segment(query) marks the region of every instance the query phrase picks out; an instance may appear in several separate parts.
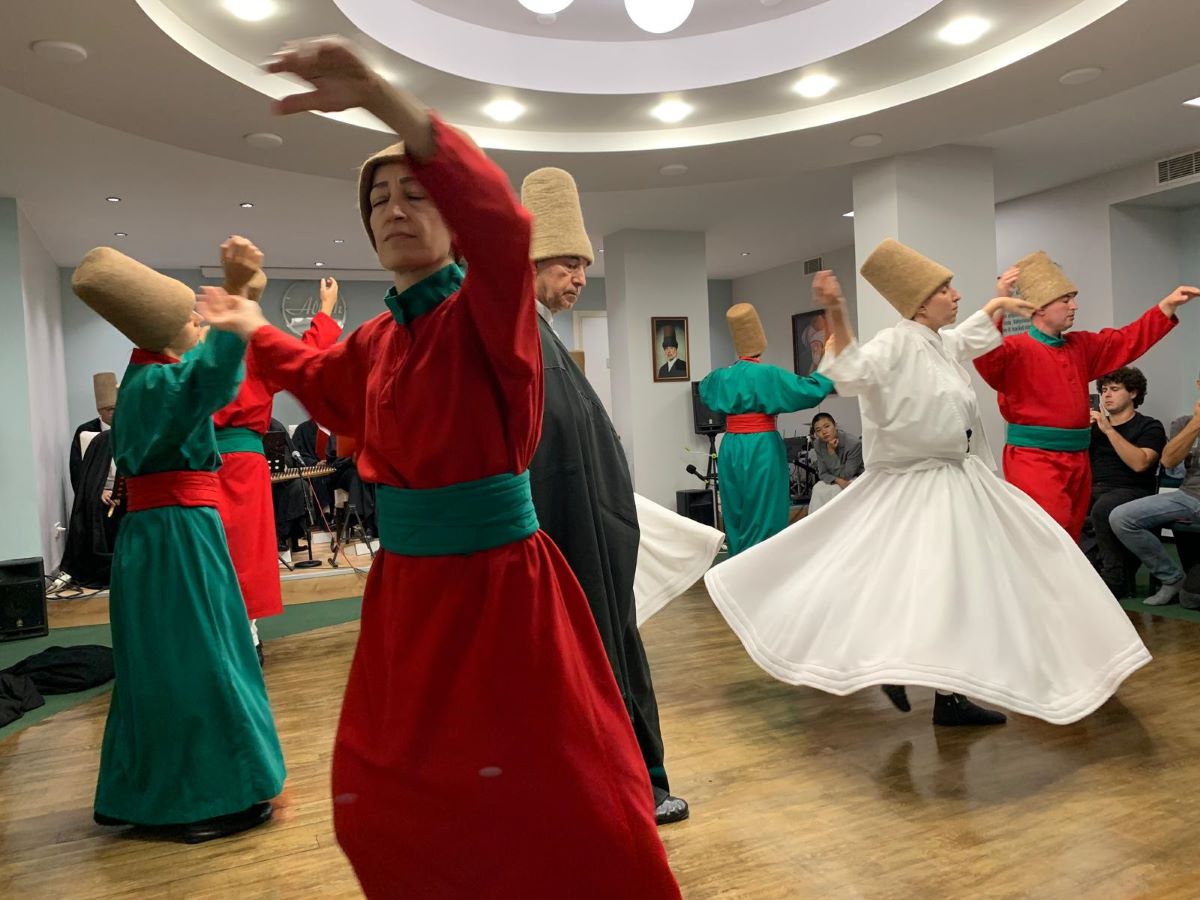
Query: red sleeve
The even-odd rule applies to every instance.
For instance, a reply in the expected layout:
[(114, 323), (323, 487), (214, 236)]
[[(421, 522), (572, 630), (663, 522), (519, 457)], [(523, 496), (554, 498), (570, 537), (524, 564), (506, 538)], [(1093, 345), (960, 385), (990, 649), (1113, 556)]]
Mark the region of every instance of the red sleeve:
[(308, 345), (272, 326), (261, 327), (254, 334), (250, 346), (262, 371), (270, 372), (272, 384), (295, 395), (314, 419), (334, 431), (354, 436), (361, 434), (364, 420), (367, 373), (370, 365), (370, 323), (352, 332), (345, 341), (323, 350)]
[(1178, 323), (1177, 317), (1166, 318), (1157, 304), (1133, 322), (1119, 329), (1108, 328), (1098, 332), (1080, 332), (1073, 335), (1073, 340), (1082, 344), (1088, 368), (1087, 380), (1091, 381), (1135, 361), (1173, 329)]
[(541, 374), (541, 352), (536, 313), (533, 268), (529, 258), (532, 216), (519, 204), (503, 171), (486, 157), (471, 141), (432, 115), (436, 152), (431, 159), (412, 168), (447, 222), (468, 265), (459, 301), (466, 303), (493, 367), (505, 382), (512, 378), (511, 388), (526, 391)]
[(319, 311), (313, 318), (308, 328), (301, 337), (302, 343), (320, 350), (328, 348), (336, 344), (342, 333), (342, 328), (329, 315)]

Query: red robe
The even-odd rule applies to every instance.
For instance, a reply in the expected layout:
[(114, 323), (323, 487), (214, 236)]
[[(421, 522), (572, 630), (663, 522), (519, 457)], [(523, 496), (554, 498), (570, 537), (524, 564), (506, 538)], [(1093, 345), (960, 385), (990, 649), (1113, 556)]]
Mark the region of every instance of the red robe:
[[(1156, 305), (1126, 327), (1092, 332), (1069, 332), (1063, 336), (1065, 343), (1060, 347), (1049, 346), (1026, 333), (1006, 337), (1001, 346), (973, 361), (982, 378), (998, 393), (999, 409), (1008, 423), (1071, 429), (1090, 428), (1089, 383), (1137, 359), (1176, 326), (1178, 318), (1167, 318)], [(1090, 503), (1091, 475), (1088, 450), (1058, 451), (1006, 444), (1003, 460), (1005, 479), (1028, 494), (1078, 542)]]
[[(376, 556), (366, 585), (359, 640), (349, 677), (334, 752), (332, 781), (336, 833), (368, 897), (440, 898), (674, 898), (680, 896), (656, 830), (650, 783), (585, 596), (557, 547), (539, 530), (525, 539), (468, 555), (419, 557), (383, 551)], [(539, 442), (543, 398), (541, 354), (529, 253), (530, 216), (517, 204), (504, 174), (466, 141), (435, 119), (436, 157), (413, 170), (450, 226), (470, 265), (460, 290), (405, 325), (384, 312), (328, 351), (300, 350), (275, 328), (260, 328), (251, 343), (283, 385), (303, 402), (316, 420), (358, 441), (358, 467), (364, 480), (404, 488), (429, 489), (525, 470)]]
[[(265, 456), (254, 452), (229, 452), (223, 454), (219, 471), (221, 493), (218, 506), (249, 620), (281, 614), (283, 610), (270, 475)], [(261, 435), (269, 429), (274, 394), (282, 390), (270, 376), (270, 369), (252, 352), (247, 352), (245, 364), (245, 377), (234, 401), (213, 416), (215, 428), (247, 428)], [(342, 329), (327, 315), (318, 312), (300, 340), (303, 344), (322, 349), (336, 344)]]

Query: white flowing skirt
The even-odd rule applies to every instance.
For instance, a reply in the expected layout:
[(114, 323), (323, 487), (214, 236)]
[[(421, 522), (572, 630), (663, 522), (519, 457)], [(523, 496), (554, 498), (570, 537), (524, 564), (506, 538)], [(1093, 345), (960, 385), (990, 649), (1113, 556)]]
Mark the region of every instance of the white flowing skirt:
[(1101, 706), (1126, 677), (1151, 659), (1126, 614), (1069, 536), (1025, 494), (997, 477), (975, 458), (920, 470), (866, 472), (829, 504), (770, 539), (711, 569), (705, 578), (710, 595), (755, 662), (776, 679), (842, 695), (879, 683), (921, 685), (963, 694), (1059, 725), (1077, 721)]
[(719, 531), (675, 513), (635, 493), (638, 522), (641, 534), (634, 585), (637, 623), (638, 627), (698, 581), (708, 569), (723, 543), (724, 535)]

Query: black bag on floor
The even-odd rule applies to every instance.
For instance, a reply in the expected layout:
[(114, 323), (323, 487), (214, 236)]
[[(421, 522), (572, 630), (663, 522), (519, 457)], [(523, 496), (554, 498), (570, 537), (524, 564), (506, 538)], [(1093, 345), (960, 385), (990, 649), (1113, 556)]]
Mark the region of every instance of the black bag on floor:
[(3, 673), (27, 676), (41, 694), (61, 694), (77, 692), (106, 683), (114, 678), (113, 652), (110, 647), (99, 645), (81, 645), (70, 647), (50, 647), (19, 662)]

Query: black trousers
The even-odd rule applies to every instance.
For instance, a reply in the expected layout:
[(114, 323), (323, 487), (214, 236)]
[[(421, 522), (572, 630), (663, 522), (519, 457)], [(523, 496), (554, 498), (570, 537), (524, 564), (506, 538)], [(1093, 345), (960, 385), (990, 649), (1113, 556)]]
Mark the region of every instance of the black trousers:
[(1114, 533), (1109, 523), (1109, 516), (1116, 507), (1136, 499), (1149, 496), (1152, 492), (1143, 489), (1127, 488), (1109, 488), (1102, 484), (1093, 485), (1090, 508), (1081, 539), (1081, 548), (1097, 570), (1108, 587), (1118, 599), (1132, 594), (1135, 578), (1140, 562), (1136, 556), (1128, 550)]

